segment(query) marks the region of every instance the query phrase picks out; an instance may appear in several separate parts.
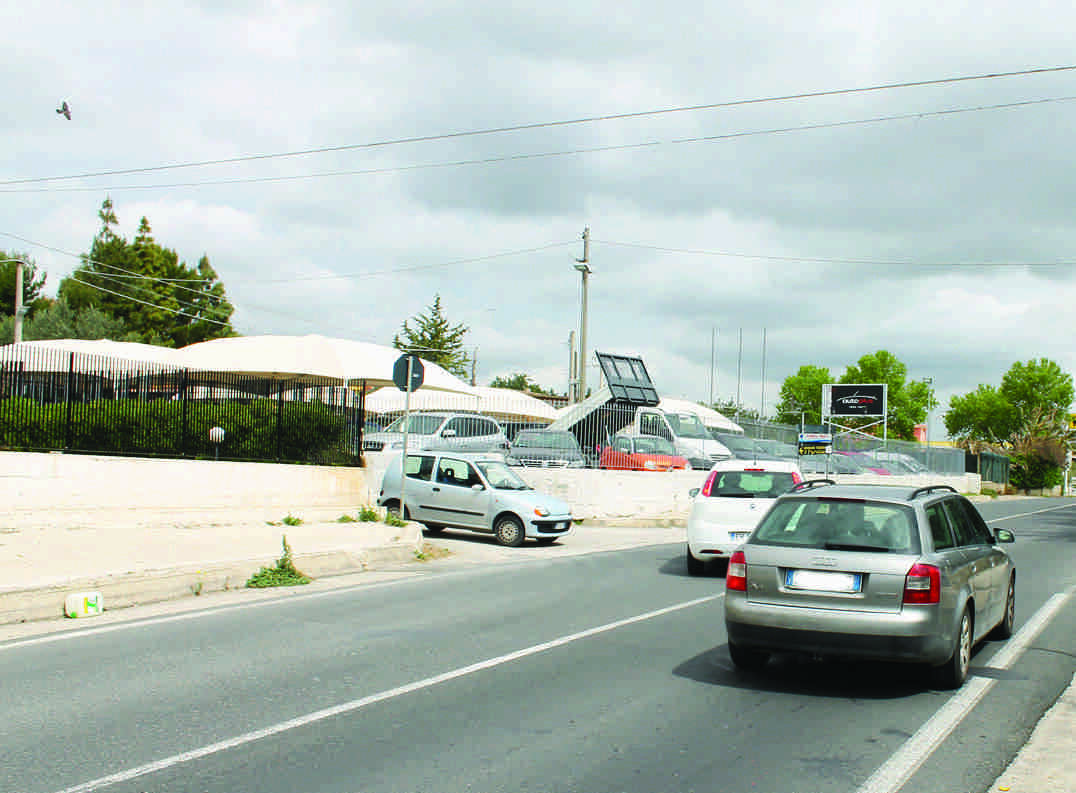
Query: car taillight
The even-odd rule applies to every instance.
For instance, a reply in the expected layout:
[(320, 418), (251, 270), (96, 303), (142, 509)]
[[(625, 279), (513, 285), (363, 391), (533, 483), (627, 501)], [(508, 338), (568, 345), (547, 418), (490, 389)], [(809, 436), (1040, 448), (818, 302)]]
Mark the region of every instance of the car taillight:
[(710, 497), (712, 488), (717, 476), (717, 472), (715, 471), (709, 474), (702, 489), (701, 494), (705, 497)]
[(726, 576), (726, 589), (732, 591), (739, 591), (746, 592), (746, 559), (743, 551), (735, 551), (730, 558)]
[(765, 472), (765, 468), (744, 468), (743, 470), (746, 472)]
[(932, 565), (917, 563), (911, 567), (906, 576), (903, 598), (903, 604), (936, 604), (940, 602), (940, 569)]
[(792, 474), (793, 481), (793, 485), (796, 485), (803, 481), (802, 477), (798, 473), (794, 472)]

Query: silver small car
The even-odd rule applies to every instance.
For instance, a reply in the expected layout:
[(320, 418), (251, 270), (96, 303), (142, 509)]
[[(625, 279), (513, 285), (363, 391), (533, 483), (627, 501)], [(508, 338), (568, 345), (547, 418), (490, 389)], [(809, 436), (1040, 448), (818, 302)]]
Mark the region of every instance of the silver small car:
[(1015, 565), (1000, 545), (1015, 540), (1010, 530), (990, 531), (974, 505), (949, 486), (908, 487), (873, 485), (835, 485), (827, 480), (808, 480), (779, 498), (728, 564), (724, 610), (730, 655), (735, 665), (746, 670), (763, 666), (773, 652), (789, 651), (828, 656), (922, 663), (932, 667), (938, 685), (958, 689), (967, 677), (973, 646), (985, 637), (1008, 638), (1013, 630), (1015, 607)]
[[(471, 454), (460, 452), (428, 452), (407, 455), (403, 511), (406, 518), (423, 523), (428, 533), (438, 533), (446, 527), (463, 528), (493, 534), (500, 544), (512, 547), (522, 545), (526, 538), (533, 538), (541, 544), (549, 544), (570, 532), (573, 521), (570, 506), (560, 499), (534, 490), (500, 459), (486, 454)], [(384, 475), (377, 504), (399, 515), (401, 488), (401, 456), (391, 462)]]

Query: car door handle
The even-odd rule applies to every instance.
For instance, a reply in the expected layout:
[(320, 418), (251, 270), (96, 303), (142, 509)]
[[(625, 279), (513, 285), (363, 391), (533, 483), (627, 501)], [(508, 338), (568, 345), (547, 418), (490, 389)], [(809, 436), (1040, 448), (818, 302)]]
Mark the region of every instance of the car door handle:
[(432, 488), (433, 492), (440, 492), (440, 488), (438, 487), (434, 487)]

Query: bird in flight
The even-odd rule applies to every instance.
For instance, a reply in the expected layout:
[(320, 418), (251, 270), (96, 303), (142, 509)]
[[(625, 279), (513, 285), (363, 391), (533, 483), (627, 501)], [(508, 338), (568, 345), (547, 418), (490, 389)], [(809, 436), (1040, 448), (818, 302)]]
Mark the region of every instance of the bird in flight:
[(60, 108), (56, 108), (56, 113), (64, 116), (67, 120), (71, 120), (71, 112), (68, 103), (65, 101), (63, 101)]

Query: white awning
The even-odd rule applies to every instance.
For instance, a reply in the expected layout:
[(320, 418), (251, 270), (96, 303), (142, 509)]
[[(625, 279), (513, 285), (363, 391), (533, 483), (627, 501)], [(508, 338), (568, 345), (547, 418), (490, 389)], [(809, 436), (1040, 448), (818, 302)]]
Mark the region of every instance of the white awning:
[[(472, 386), (473, 395), (454, 394), (442, 392), (426, 392), (422, 390), (412, 394), (410, 404), (411, 410), (422, 411), (443, 410), (456, 411), (477, 411), (499, 419), (519, 421), (550, 422), (558, 415), (552, 406), (521, 391), (510, 389)], [(393, 386), (380, 389), (366, 396), (365, 407), (367, 413), (399, 413), (404, 411), (406, 394)]]

